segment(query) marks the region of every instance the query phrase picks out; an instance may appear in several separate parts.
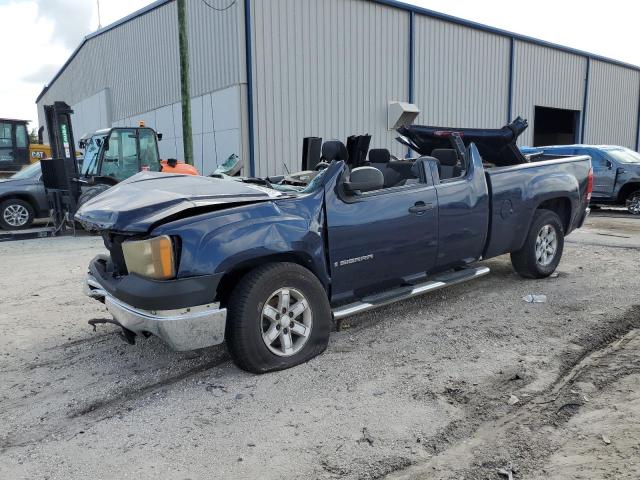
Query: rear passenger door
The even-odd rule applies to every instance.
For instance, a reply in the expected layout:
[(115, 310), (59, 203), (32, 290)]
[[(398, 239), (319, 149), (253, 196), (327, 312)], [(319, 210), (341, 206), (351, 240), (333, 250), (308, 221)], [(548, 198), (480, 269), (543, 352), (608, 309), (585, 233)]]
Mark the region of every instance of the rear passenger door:
[(337, 302), (355, 297), (360, 297), (377, 289), (393, 287), (422, 277), (434, 267), (438, 241), (438, 211), (437, 194), (430, 175), (413, 184), (382, 189), (357, 195), (346, 196), (338, 187), (326, 195), (326, 210), (328, 229), (328, 246), (332, 286), (332, 301)]

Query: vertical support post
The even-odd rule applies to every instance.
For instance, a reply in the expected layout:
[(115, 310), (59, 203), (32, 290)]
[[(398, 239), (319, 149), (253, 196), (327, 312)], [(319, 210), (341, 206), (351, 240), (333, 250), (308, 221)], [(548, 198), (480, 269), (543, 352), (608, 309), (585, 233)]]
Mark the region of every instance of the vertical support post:
[(408, 99), (409, 103), (414, 103), (414, 76), (415, 54), (415, 29), (415, 12), (410, 10), (409, 15), (409, 43), (408, 56), (409, 54), (408, 63), (409, 66), (408, 71)]
[[(415, 49), (415, 11), (409, 11), (409, 34), (408, 43), (409, 41), (408, 50), (408, 103), (414, 103), (415, 95), (414, 89)], [(406, 158), (411, 158), (411, 149), (407, 148)]]
[(586, 71), (584, 89), (583, 107), (580, 137), (580, 143), (585, 144), (585, 136), (586, 120), (588, 104), (589, 78), (590, 80), (590, 65), (591, 61), (590, 57), (586, 57)]
[(193, 145), (191, 121), (190, 94), (189, 61), (186, 2), (188, 0), (177, 0), (179, 35), (179, 47), (180, 69), (182, 120), (184, 159), (187, 164), (193, 165)]
[(510, 39), (509, 62), (508, 94), (507, 111), (507, 123), (510, 123), (513, 117), (513, 107), (514, 85), (514, 78), (515, 56), (515, 40), (512, 36)]
[[(639, 97), (638, 108), (637, 122), (636, 127), (637, 127), (636, 134), (636, 151), (640, 152), (640, 99)], [(640, 85), (639, 87), (639, 93), (640, 91)]]
[(248, 131), (249, 141), (249, 162), (250, 176), (256, 176), (255, 160), (254, 137), (253, 94), (252, 52), (251, 23), (251, 0), (244, 0), (245, 38), (245, 56), (246, 64), (247, 86)]

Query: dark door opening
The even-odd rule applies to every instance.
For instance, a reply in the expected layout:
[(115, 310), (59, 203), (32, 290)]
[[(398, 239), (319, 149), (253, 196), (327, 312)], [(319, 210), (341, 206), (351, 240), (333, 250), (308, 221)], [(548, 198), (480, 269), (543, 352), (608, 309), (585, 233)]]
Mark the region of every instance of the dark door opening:
[(577, 140), (577, 131), (578, 127), (579, 111), (535, 106), (534, 127), (534, 146), (562, 145), (575, 144)]

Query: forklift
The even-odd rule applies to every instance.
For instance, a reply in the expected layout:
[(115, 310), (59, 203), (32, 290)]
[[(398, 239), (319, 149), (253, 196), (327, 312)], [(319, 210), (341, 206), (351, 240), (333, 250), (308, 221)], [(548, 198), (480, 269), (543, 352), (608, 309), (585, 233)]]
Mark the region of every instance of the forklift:
[(75, 211), (88, 201), (118, 183), (142, 171), (149, 171), (195, 175), (200, 175), (195, 167), (173, 159), (163, 160), (159, 159), (158, 142), (163, 137), (141, 122), (139, 127), (116, 127), (99, 130), (82, 138), (78, 144), (84, 155), (82, 162), (76, 159), (75, 143), (71, 123), (72, 109), (65, 102), (57, 102), (44, 107), (46, 121), (52, 153), (52, 159), (40, 162), (56, 229), (72, 224)]

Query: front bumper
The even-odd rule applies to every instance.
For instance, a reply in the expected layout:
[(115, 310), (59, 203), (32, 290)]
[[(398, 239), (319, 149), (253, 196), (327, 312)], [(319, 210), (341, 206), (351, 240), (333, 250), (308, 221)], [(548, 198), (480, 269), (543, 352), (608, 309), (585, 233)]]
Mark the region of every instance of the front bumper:
[(145, 310), (134, 307), (120, 300), (108, 292), (93, 275), (88, 273), (85, 284), (85, 293), (90, 297), (103, 302), (118, 324), (124, 328), (137, 334), (145, 335), (152, 334), (160, 338), (173, 349), (179, 351), (198, 349), (222, 343), (224, 339), (227, 312), (225, 308), (219, 308), (219, 304), (214, 303), (171, 310)]

